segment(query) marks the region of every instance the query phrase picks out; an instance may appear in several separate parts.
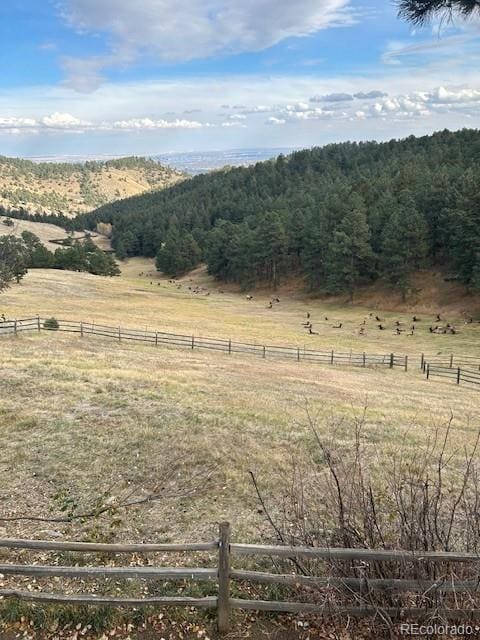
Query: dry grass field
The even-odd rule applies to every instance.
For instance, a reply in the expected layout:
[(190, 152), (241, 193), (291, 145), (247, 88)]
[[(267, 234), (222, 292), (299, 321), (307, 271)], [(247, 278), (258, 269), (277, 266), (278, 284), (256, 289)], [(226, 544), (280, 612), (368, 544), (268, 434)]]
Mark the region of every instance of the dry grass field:
[[(480, 418), (478, 391), (440, 381), (427, 382), (415, 367), (407, 374), (400, 370), (363, 369), (266, 360), (246, 356), (188, 351), (65, 334), (41, 333), (0, 340), (1, 385), (0, 390), (0, 497), (3, 513), (45, 515), (58, 512), (58, 491), (78, 501), (78, 510), (90, 506), (100, 491), (110, 491), (113, 501), (130, 489), (140, 495), (154, 491), (167, 469), (175, 469), (175, 477), (166, 497), (123, 518), (115, 535), (123, 539), (178, 540), (209, 539), (219, 519), (230, 519), (237, 539), (257, 539), (266, 521), (259, 511), (249, 473), (253, 469), (268, 494), (273, 494), (293, 454), (308, 451), (312, 436), (306, 423), (305, 402), (320, 415), (320, 424), (325, 426), (333, 416), (348, 418), (337, 436), (346, 444), (354, 437), (347, 421), (369, 403), (366, 439), (374, 445), (387, 466), (393, 453), (403, 446), (413, 451), (424, 445), (436, 426), (445, 423), (454, 412), (455, 446), (461, 461), (462, 447), (473, 443)], [(249, 302), (245, 295), (213, 284), (201, 270), (175, 284), (153, 273), (151, 261), (132, 260), (124, 265), (122, 277), (112, 279), (59, 271), (32, 270), (22, 283), (2, 293), (0, 309), (9, 318), (37, 315), (209, 336), (342, 350), (408, 353), (463, 353), (480, 356), (480, 324), (463, 325), (460, 313), (449, 310), (448, 321), (458, 324), (460, 332), (457, 336), (430, 335), (427, 329), (433, 314), (423, 314), (416, 336), (394, 335), (393, 320), (408, 321), (412, 313), (376, 310), (389, 329), (380, 332), (369, 316), (371, 308), (310, 300), (281, 293), (281, 302), (268, 309), (269, 296), (259, 293)], [(2, 523), (0, 530), (11, 535), (48, 535), (55, 526), (24, 523)], [(309, 336), (301, 326), (308, 310), (319, 336)], [(196, 476), (209, 475), (203, 489), (190, 495), (191, 483)], [(83, 524), (71, 528), (57, 527), (66, 534), (81, 535)], [(358, 336), (358, 326), (367, 315), (367, 336)], [(344, 325), (341, 330), (331, 326), (340, 320)]]
[[(56, 225), (51, 224), (34, 222), (27, 220), (13, 219), (13, 228), (2, 223), (8, 218), (5, 216), (0, 216), (0, 236), (13, 235), (20, 238), (23, 231), (27, 231), (36, 235), (39, 239), (52, 253), (60, 246), (51, 240), (66, 240), (69, 236), (65, 229)], [(103, 235), (93, 233), (91, 235), (94, 242), (101, 250), (108, 250), (111, 248), (109, 239)], [(81, 232), (74, 232), (71, 237), (79, 238), (85, 235)]]

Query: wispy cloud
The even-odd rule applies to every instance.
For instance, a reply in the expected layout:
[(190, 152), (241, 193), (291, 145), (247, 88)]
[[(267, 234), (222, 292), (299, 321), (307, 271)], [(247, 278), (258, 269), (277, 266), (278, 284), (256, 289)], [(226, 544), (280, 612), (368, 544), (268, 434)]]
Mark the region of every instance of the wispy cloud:
[(113, 43), (111, 53), (103, 56), (80, 59), (70, 57), (63, 60), (67, 86), (80, 91), (94, 91), (103, 80), (102, 69), (131, 62), (146, 53), (156, 56), (160, 61), (179, 62), (212, 56), (264, 50), (288, 38), (308, 36), (323, 29), (354, 23), (354, 14), (347, 0), (298, 0), (294, 4), (287, 0), (244, 0), (237, 2), (230, 0), (143, 0), (139, 3), (126, 0), (62, 0), (60, 7), (64, 19), (75, 29), (84, 32), (107, 34)]

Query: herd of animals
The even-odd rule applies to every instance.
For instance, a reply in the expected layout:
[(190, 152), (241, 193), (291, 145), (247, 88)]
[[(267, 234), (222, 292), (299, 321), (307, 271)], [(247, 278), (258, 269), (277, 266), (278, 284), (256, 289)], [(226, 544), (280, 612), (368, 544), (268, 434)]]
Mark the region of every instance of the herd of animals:
[[(380, 331), (391, 329), (394, 335), (400, 336), (404, 334), (408, 336), (414, 336), (416, 331), (420, 330), (427, 327), (430, 334), (445, 334), (456, 335), (460, 332), (457, 326), (445, 321), (439, 312), (434, 318), (432, 323), (413, 314), (410, 322), (395, 320), (392, 325), (388, 326), (386, 320), (371, 311), (363, 320), (358, 329), (358, 334), (362, 336), (367, 334), (367, 328), (374, 328)], [(174, 286), (179, 290), (184, 289), (194, 294), (209, 296), (210, 292), (207, 288), (197, 285), (193, 285), (193, 281), (189, 280), (191, 285), (179, 282), (172, 278), (168, 283)], [(306, 312), (306, 317), (302, 325), (309, 335), (319, 335), (319, 332), (314, 330), (310, 312)], [(277, 305), (281, 303), (279, 297), (272, 297), (267, 304), (267, 309), (272, 309)], [(330, 324), (331, 328), (340, 330), (346, 326), (343, 321), (337, 320), (334, 324)], [(476, 321), (470, 316), (466, 316), (463, 324), (472, 324)], [(254, 301), (254, 296), (248, 293), (244, 298), (249, 302)], [(324, 322), (329, 324), (329, 318), (325, 315)], [(223, 294), (224, 290), (219, 290), (218, 293)], [(143, 271), (138, 275), (144, 276)]]

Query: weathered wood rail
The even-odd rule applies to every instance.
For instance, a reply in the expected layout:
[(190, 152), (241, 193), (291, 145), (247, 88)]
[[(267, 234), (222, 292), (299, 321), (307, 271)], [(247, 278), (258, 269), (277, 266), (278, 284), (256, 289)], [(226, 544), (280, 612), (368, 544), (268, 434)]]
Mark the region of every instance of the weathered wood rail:
[(199, 337), (194, 335), (176, 334), (157, 331), (139, 330), (71, 320), (58, 320), (58, 328), (54, 329), (45, 326), (46, 319), (38, 317), (28, 318), (0, 322), (0, 336), (15, 336), (23, 332), (57, 331), (76, 334), (82, 337), (91, 336), (99, 336), (121, 341), (127, 340), (147, 343), (154, 346), (164, 346), (176, 348), (213, 350), (231, 354), (243, 354), (252, 355), (266, 359), (286, 359), (311, 363), (348, 366), (398, 368), (405, 371), (412, 370), (411, 364), (418, 363), (427, 380), (436, 377), (450, 380), (458, 385), (463, 383), (480, 389), (480, 356), (458, 355), (430, 356), (423, 353), (419, 356), (405, 354), (399, 355), (394, 353), (378, 354), (343, 352), (332, 350), (313, 350), (301, 347), (247, 343), (224, 339)]
[(421, 366), (423, 372), (427, 380), (436, 377), (447, 379), (458, 385), (462, 384), (473, 385), (477, 387), (480, 385), (480, 359), (473, 356), (465, 356), (455, 357), (452, 353), (449, 357), (443, 358), (436, 357), (428, 358), (422, 355)]
[[(176, 596), (115, 597), (86, 593), (70, 594), (45, 592), (39, 589), (27, 591), (15, 588), (0, 588), (0, 599), (12, 598), (35, 603), (124, 607), (177, 607), (182, 606), (216, 609), (218, 628), (222, 634), (230, 629), (232, 610), (239, 609), (275, 612), (310, 613), (329, 615), (367, 616), (381, 613), (394, 617), (412, 618), (427, 617), (432, 613), (450, 620), (480, 619), (480, 609), (476, 608), (472, 599), (470, 608), (455, 607), (430, 609), (421, 607), (373, 606), (366, 600), (354, 598), (351, 606), (324, 599), (326, 589), (349, 596), (370, 592), (412, 594), (450, 593), (455, 595), (454, 602), (461, 593), (480, 594), (480, 554), (432, 551), (425, 553), (399, 550), (301, 547), (231, 543), (230, 523), (224, 522), (219, 525), (218, 539), (204, 543), (176, 544), (106, 544), (10, 539), (0, 539), (0, 549), (113, 554), (150, 553), (207, 553), (217, 558), (216, 566), (211, 568), (186, 567), (76, 566), (0, 563), (0, 573), (4, 576), (18, 576), (95, 579), (116, 578), (146, 580), (208, 582), (216, 586), (216, 595), (200, 597)], [(335, 567), (334, 561), (393, 562), (423, 567), (433, 563), (472, 565), (476, 579), (454, 581), (447, 576), (436, 580), (351, 577), (329, 575)], [(272, 573), (232, 568), (234, 558), (244, 556), (260, 556), (272, 558), (306, 558), (324, 561), (331, 567), (325, 576)], [(231, 597), (231, 585), (233, 581), (276, 585), (305, 586), (318, 589), (318, 602), (243, 599)]]
[(122, 341), (126, 340), (143, 342), (156, 346), (170, 346), (184, 348), (191, 350), (200, 349), (219, 351), (230, 354), (247, 354), (263, 358), (286, 359), (302, 362), (320, 363), (334, 365), (347, 365), (364, 367), (379, 366), (408, 370), (408, 356), (391, 353), (381, 354), (342, 352), (331, 350), (318, 351), (297, 346), (266, 345), (257, 343), (245, 343), (232, 340), (162, 332), (158, 331), (139, 330), (71, 320), (58, 320), (58, 329), (51, 329), (45, 325), (46, 319), (38, 317), (24, 319), (12, 320), (0, 324), (0, 335), (17, 335), (23, 332), (58, 331), (77, 334), (82, 337), (91, 336), (100, 336)]

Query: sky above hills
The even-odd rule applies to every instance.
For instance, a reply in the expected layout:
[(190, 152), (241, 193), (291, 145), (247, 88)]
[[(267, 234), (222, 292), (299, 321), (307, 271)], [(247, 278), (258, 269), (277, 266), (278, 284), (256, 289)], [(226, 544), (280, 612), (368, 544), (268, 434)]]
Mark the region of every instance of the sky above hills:
[(476, 22), (435, 25), (415, 30), (397, 18), (394, 3), (383, 0), (141, 0), (9, 0), (0, 4), (0, 154), (34, 156), (44, 155), (149, 154), (179, 151), (239, 148), (309, 146), (350, 139), (385, 139), (427, 133), (441, 128), (480, 127), (480, 24)]

